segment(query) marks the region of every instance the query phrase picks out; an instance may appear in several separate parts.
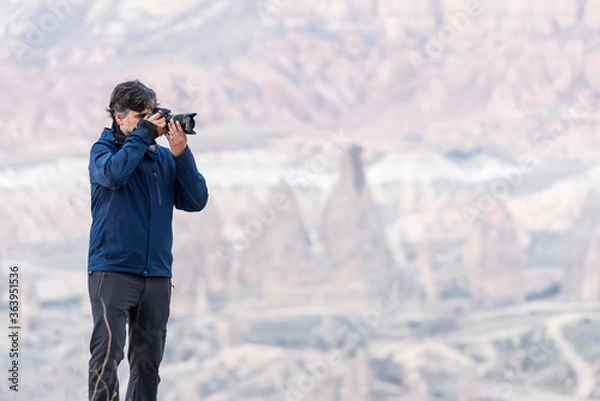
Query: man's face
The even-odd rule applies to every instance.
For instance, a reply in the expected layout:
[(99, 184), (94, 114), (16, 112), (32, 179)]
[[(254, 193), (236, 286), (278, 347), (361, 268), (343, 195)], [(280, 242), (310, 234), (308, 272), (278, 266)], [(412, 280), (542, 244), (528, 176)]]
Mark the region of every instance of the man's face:
[(150, 108), (145, 110), (141, 112), (131, 110), (125, 115), (115, 112), (115, 119), (121, 130), (125, 136), (129, 136), (133, 131), (136, 127), (139, 121), (147, 117), (151, 112)]

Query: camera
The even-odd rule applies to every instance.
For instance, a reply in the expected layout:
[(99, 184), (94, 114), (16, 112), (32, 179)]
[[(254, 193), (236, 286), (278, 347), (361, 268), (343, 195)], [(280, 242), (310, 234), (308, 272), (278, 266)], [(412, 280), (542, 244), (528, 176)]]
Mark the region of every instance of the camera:
[(194, 117), (198, 114), (196, 113), (172, 114), (170, 109), (160, 107), (156, 107), (151, 114), (160, 113), (166, 120), (167, 124), (172, 120), (175, 122), (179, 121), (184, 132), (189, 135), (196, 135), (196, 132), (194, 130), (195, 126), (195, 122)]

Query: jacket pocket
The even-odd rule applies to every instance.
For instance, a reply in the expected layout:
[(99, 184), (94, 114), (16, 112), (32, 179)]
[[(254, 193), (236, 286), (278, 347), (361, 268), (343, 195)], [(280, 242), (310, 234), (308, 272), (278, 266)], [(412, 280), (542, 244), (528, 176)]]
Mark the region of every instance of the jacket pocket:
[(157, 194), (158, 198), (158, 203), (159, 207), (162, 207), (162, 202), (161, 191), (158, 173), (155, 170), (153, 173), (155, 179), (156, 185)]

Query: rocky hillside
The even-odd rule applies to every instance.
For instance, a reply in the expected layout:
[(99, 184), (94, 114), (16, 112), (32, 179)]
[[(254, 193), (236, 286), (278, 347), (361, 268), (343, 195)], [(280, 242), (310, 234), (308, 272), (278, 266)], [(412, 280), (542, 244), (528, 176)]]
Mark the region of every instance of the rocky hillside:
[[(325, 128), (354, 130), (355, 139), (372, 149), (387, 150), (419, 145), (457, 156), (484, 152), (517, 162), (520, 156), (538, 143), (539, 131), (560, 121), (570, 129), (555, 157), (593, 159), (598, 137), (587, 114), (568, 114), (581, 98), (583, 110), (594, 107), (589, 93), (597, 86), (595, 68), (600, 60), (594, 33), (598, 10), (594, 2), (560, 0), (551, 5), (513, 1), (499, 6), (495, 2), (446, 0), (405, 2), (367, 0), (329, 3), (263, 0), (206, 0), (179, 2), (177, 6), (163, 8), (159, 2), (128, 1), (126, 7), (112, 1), (90, 4), (64, 0), (65, 7), (50, 6), (40, 1), (10, 2), (2, 22), (0, 57), (2, 61), (2, 105), (4, 165), (41, 157), (54, 159), (64, 154), (83, 154), (106, 120), (103, 110), (112, 87), (120, 80), (137, 76), (157, 89), (163, 104), (175, 110), (194, 110), (199, 112), (205, 149), (259, 145), (269, 133), (281, 139), (299, 131), (317, 141)], [(235, 121), (242, 123), (225, 136), (218, 136), (216, 126)]]

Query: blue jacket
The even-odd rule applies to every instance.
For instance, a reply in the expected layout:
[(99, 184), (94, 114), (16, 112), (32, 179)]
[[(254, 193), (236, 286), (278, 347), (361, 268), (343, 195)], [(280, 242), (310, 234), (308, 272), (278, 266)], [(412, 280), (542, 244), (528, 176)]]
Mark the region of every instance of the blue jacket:
[(172, 224), (173, 208), (189, 211), (201, 211), (208, 201), (208, 191), (204, 177), (198, 171), (189, 146), (181, 156), (174, 157), (169, 149), (156, 145), (150, 146), (153, 142), (147, 128), (137, 127), (122, 144), (115, 139), (111, 128), (105, 128), (99, 139), (91, 148), (89, 168), (91, 188), (91, 201), (92, 223), (90, 233), (88, 260), (88, 271), (109, 271), (122, 272), (145, 276), (172, 277)]

